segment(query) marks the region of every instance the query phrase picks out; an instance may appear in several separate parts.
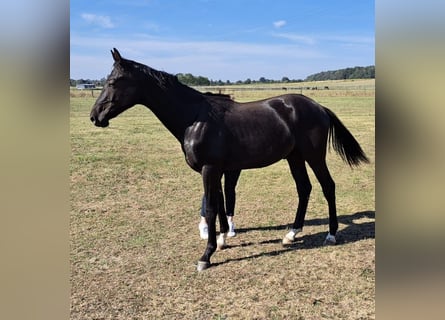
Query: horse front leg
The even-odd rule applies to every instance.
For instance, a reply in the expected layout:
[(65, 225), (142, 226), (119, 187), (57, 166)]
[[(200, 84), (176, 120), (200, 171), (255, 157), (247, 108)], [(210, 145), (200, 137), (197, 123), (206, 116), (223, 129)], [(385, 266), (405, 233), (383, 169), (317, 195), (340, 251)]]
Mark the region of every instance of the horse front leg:
[(217, 240), (217, 249), (221, 250), (225, 248), (226, 247), (226, 243), (225, 243), (227, 235), (229, 228), (226, 212), (224, 204), (224, 196), (221, 187), (221, 183), (219, 184), (220, 188), (218, 194), (218, 212), (217, 212), (219, 220), (220, 228), (220, 234)]
[(205, 165), (202, 169), (202, 176), (206, 201), (206, 209), (205, 214), (208, 225), (208, 231), (209, 235), (208, 237), (207, 246), (203, 255), (198, 262), (197, 270), (200, 271), (207, 269), (210, 265), (210, 259), (212, 255), (216, 250), (217, 246), (216, 233), (216, 217), (218, 213), (220, 199), (221, 183), (221, 171), (217, 166)]

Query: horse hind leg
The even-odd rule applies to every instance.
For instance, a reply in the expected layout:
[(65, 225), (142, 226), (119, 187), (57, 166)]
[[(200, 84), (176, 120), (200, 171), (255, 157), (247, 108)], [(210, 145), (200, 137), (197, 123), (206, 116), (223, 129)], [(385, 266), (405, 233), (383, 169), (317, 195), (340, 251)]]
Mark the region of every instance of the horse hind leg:
[(336, 208), (335, 183), (330, 174), (325, 161), (324, 160), (316, 163), (309, 163), (317, 178), (321, 185), (323, 193), (328, 203), (329, 213), (329, 232), (324, 242), (325, 245), (332, 245), (336, 244), (336, 235), (338, 228), (338, 224)]
[(293, 177), (295, 181), (299, 200), (295, 219), (291, 229), (282, 240), (283, 245), (287, 245), (292, 244), (295, 240), (296, 234), (302, 231), (310, 195), (312, 188), (308, 175), (304, 159), (296, 154), (294, 154), (287, 159)]

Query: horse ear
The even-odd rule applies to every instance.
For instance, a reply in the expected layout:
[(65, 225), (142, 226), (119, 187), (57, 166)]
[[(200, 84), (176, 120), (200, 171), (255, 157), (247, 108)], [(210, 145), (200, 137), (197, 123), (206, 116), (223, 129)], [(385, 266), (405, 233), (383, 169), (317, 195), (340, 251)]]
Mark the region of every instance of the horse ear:
[(112, 48), (114, 49), (111, 51), (114, 61), (119, 63), (120, 61), (121, 63), (122, 58), (120, 54), (116, 48)]

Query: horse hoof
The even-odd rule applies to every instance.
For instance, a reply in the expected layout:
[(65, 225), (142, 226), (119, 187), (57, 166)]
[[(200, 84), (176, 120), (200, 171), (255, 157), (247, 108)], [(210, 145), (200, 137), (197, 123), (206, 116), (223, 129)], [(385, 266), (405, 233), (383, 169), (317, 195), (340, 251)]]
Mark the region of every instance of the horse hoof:
[(302, 231), (301, 227), (300, 229), (290, 229), (290, 230), (285, 236), (282, 241), (283, 246), (288, 246), (294, 243), (295, 242), (295, 238), (296, 234), (300, 233)]
[(336, 240), (335, 236), (334, 236), (330, 234), (328, 234), (323, 244), (326, 245), (334, 245), (336, 244)]
[(294, 242), (295, 241), (290, 239), (286, 236), (285, 236), (282, 241), (282, 245), (284, 246), (288, 246), (293, 244)]
[(210, 267), (210, 262), (204, 261), (198, 261), (197, 270), (199, 272), (204, 270)]

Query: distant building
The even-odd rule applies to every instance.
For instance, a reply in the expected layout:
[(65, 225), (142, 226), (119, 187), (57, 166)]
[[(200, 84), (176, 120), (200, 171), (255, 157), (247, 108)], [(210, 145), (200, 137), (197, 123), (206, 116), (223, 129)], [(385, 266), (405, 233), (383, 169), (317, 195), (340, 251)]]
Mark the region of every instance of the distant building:
[(93, 84), (77, 84), (76, 89), (81, 89), (79, 90), (88, 89), (94, 89), (97, 87)]

